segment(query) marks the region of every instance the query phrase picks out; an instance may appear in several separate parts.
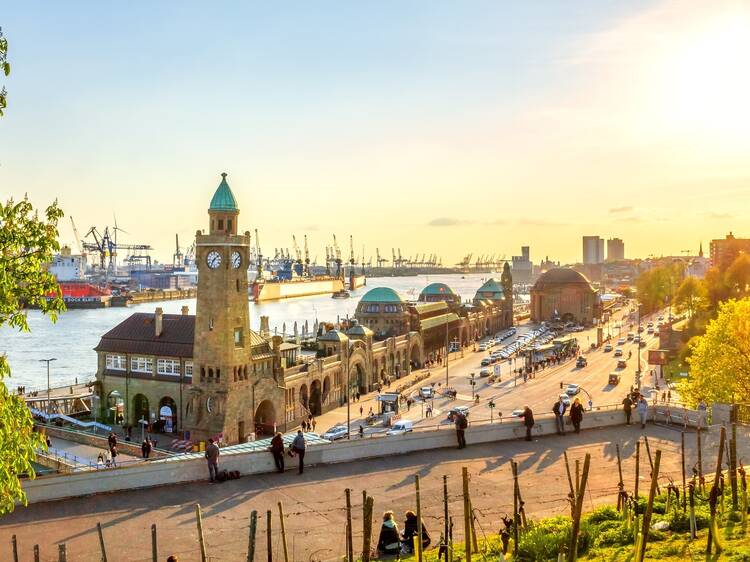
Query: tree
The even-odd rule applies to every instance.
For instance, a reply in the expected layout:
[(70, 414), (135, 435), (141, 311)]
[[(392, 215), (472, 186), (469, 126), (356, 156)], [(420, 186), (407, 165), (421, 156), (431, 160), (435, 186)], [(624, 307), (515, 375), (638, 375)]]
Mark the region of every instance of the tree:
[(706, 288), (710, 306), (714, 310), (716, 310), (721, 302), (727, 299), (730, 291), (725, 279), (723, 272), (716, 267), (712, 267), (707, 271), (703, 281)]
[(726, 271), (725, 276), (725, 282), (731, 292), (732, 296), (739, 298), (746, 296), (750, 293), (750, 256), (743, 254), (738, 255)]
[[(5, 76), (8, 76), (10, 72), (10, 64), (7, 60), (7, 52), (8, 44), (2, 33), (2, 28), (0, 28), (0, 68)], [(2, 116), (6, 107), (6, 100), (7, 92), (4, 86), (0, 90), (0, 116)]]
[(649, 313), (659, 309), (669, 303), (672, 299), (675, 291), (680, 283), (682, 276), (682, 269), (680, 264), (670, 264), (649, 269), (640, 274), (636, 281), (636, 288), (638, 300), (642, 304), (644, 313)]
[[(26, 308), (38, 308), (55, 322), (57, 313), (65, 309), (56, 280), (46, 269), (54, 253), (59, 250), (57, 222), (64, 215), (55, 202), (48, 208), (41, 220), (26, 197), (19, 204), (11, 200), (4, 204), (0, 201), (0, 328), (7, 326), (23, 331), (28, 331)], [(34, 431), (33, 418), (23, 399), (9, 392), (3, 380), (11, 374), (6, 355), (0, 353), (0, 515), (13, 510), (16, 501), (27, 502), (19, 478), (23, 473), (34, 479), (35, 473), (31, 462), (35, 457), (35, 449), (46, 446), (40, 435)], [(0, 65), (8, 75), (10, 68), (6, 60), (7, 43), (0, 32)], [(5, 106), (5, 89), (0, 97), (0, 116)]]
[(717, 317), (708, 324), (705, 334), (691, 339), (691, 353), (688, 360), (691, 367), (690, 379), (680, 385), (680, 393), (690, 405), (695, 405), (702, 399), (708, 402), (722, 402), (731, 403), (735, 398), (750, 396), (750, 297), (740, 300), (729, 300), (720, 305)]
[(707, 304), (707, 291), (704, 285), (694, 276), (688, 276), (682, 282), (675, 293), (674, 302), (678, 312), (687, 312), (689, 318), (693, 318), (694, 314), (705, 308)]

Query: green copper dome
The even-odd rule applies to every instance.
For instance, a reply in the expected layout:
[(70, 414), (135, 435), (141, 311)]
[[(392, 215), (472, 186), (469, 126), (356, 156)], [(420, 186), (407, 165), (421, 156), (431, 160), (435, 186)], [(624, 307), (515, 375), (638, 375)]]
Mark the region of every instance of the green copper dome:
[(403, 300), (393, 289), (385, 287), (378, 287), (370, 290), (361, 298), (361, 302), (370, 303), (402, 303)]
[(236, 200), (226, 180), (227, 173), (221, 173), (222, 180), (211, 200), (209, 211), (238, 211)]

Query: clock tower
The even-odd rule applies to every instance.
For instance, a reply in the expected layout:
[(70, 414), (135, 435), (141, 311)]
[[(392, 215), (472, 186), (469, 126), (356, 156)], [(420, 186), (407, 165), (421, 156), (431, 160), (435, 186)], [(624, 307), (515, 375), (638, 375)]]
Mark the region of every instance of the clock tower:
[(210, 203), (208, 235), (198, 230), (195, 242), (195, 257), (198, 270), (198, 284), (195, 322), (192, 381), (186, 415), (187, 427), (193, 442), (219, 437), (229, 444), (244, 441), (246, 435), (253, 431), (253, 413), (250, 388), (254, 382), (252, 361), (247, 272), (250, 256), (250, 233), (237, 234), (239, 210), (235, 198), (226, 180), (227, 174), (223, 172), (221, 181)]

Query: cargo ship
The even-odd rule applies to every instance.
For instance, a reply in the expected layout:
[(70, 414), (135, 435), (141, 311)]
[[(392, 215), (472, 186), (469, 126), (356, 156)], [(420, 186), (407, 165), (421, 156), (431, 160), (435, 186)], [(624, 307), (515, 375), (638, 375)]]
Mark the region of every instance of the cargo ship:
[(65, 281), (59, 283), (62, 294), (62, 298), (65, 304), (68, 309), (94, 308), (103, 308), (111, 306), (112, 293), (108, 287), (101, 287), (85, 281)]

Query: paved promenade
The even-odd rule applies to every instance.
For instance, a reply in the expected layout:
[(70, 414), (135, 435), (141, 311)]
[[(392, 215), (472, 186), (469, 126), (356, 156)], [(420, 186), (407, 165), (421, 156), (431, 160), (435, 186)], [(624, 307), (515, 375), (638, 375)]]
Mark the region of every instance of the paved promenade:
[[(277, 502), (283, 502), (291, 560), (336, 560), (344, 551), (344, 489), (348, 487), (353, 491), (355, 544), (361, 544), (361, 507), (363, 487), (375, 500), (375, 537), (379, 529), (378, 514), (393, 508), (400, 523), (405, 510), (414, 508), (414, 474), (420, 474), (426, 523), (436, 543), (440, 535), (442, 507), (442, 475), (448, 475), (451, 514), (458, 518), (461, 512), (461, 466), (470, 468), (472, 499), (484, 532), (497, 531), (501, 517), (512, 510), (512, 484), (509, 460), (514, 457), (519, 463), (521, 489), (530, 517), (566, 513), (568, 487), (562, 453), (567, 450), (572, 462), (592, 453), (591, 487), (585, 503), (586, 511), (601, 503), (615, 501), (617, 488), (616, 443), (620, 444), (627, 488), (633, 490), (635, 443), (642, 434), (639, 426), (622, 427), (585, 431), (579, 435), (543, 437), (534, 442), (513, 441), (470, 447), (464, 450), (446, 449), (352, 463), (308, 468), (301, 477), (294, 472), (248, 477), (220, 484), (197, 483), (103, 495), (22, 507), (0, 520), (0, 560), (10, 557), (10, 535), (17, 534), (23, 560), (30, 559), (34, 543), (40, 544), (44, 560), (56, 560), (59, 542), (67, 545), (68, 561), (99, 561), (96, 523), (101, 522), (110, 560), (125, 561), (150, 560), (150, 524), (157, 524), (160, 560), (176, 553), (181, 561), (200, 560), (193, 506), (199, 502), (203, 508), (205, 533), (210, 560), (241, 560), (246, 551), (248, 522), (251, 509), (260, 512), (258, 548), (265, 548), (265, 510), (273, 510), (274, 559), (281, 559)], [(680, 429), (649, 425), (646, 430), (652, 450), (662, 449), (663, 486), (668, 475), (679, 481), (680, 461)], [(714, 438), (706, 434), (703, 452), (704, 472), (709, 473), (715, 461)], [(647, 457), (642, 447), (641, 466), (641, 489), (645, 494), (649, 473)], [(686, 434), (689, 468), (695, 463), (695, 433)], [(457, 539), (462, 536), (459, 524), (455, 528)]]

